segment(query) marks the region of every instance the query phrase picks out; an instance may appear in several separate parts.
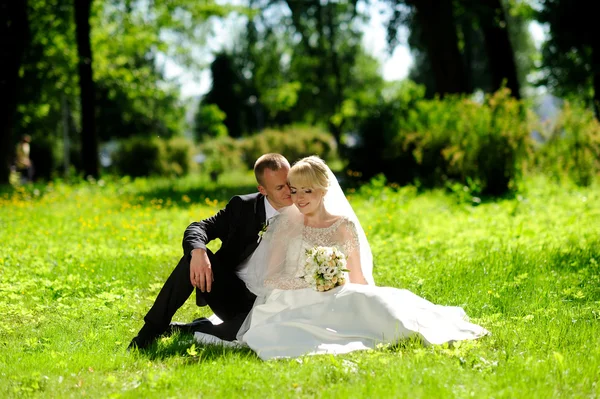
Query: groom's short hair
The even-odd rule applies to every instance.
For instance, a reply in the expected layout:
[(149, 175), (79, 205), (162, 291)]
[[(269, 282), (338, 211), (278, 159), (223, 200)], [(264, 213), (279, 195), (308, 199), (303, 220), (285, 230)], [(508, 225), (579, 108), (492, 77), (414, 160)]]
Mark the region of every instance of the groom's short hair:
[(269, 169), (275, 171), (285, 168), (289, 169), (290, 165), (287, 159), (283, 155), (276, 153), (267, 153), (258, 158), (254, 165), (254, 171), (255, 177), (257, 182), (261, 185), (263, 184), (263, 180), (264, 170)]

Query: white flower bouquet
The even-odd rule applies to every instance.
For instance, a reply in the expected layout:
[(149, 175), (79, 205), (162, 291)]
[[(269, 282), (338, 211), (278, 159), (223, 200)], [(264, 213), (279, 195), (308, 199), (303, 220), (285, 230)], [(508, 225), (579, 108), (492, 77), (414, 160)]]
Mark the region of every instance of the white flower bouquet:
[(306, 259), (304, 267), (304, 274), (303, 279), (311, 285), (316, 290), (321, 292), (331, 290), (337, 286), (345, 284), (345, 279), (344, 272), (350, 272), (346, 267), (346, 258), (344, 254), (335, 247), (326, 247), (319, 246), (306, 250)]

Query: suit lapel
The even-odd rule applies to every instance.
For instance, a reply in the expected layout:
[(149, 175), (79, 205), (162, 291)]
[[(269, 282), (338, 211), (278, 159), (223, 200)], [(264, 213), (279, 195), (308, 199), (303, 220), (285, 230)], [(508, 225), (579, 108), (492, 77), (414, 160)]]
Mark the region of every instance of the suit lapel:
[(259, 195), (256, 200), (255, 202), (254, 209), (254, 214), (255, 224), (258, 229), (261, 229), (266, 220), (266, 214), (264, 201), (267, 199), (262, 195)]
[(245, 248), (243, 250), (241, 254), (240, 260), (244, 260), (257, 248), (258, 244), (258, 233), (262, 228), (266, 220), (266, 214), (264, 201), (267, 199), (264, 196), (259, 194), (256, 199), (254, 205), (254, 215), (251, 216), (254, 218), (249, 220), (250, 223), (253, 223), (256, 233), (256, 240), (254, 240)]

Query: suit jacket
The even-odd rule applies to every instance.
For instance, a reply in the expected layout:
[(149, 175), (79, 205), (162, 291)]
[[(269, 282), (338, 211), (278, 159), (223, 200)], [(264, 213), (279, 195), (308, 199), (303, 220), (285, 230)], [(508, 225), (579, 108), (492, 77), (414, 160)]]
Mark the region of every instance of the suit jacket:
[(218, 261), (218, 266), (234, 270), (251, 254), (255, 251), (258, 245), (258, 234), (266, 220), (265, 207), (264, 203), (265, 197), (259, 193), (231, 197), (229, 203), (215, 215), (207, 219), (190, 224), (184, 234), (183, 244), (184, 256), (189, 256), (192, 250), (198, 248), (206, 249), (206, 245), (211, 241), (218, 238), (222, 241), (222, 246), (215, 254)]

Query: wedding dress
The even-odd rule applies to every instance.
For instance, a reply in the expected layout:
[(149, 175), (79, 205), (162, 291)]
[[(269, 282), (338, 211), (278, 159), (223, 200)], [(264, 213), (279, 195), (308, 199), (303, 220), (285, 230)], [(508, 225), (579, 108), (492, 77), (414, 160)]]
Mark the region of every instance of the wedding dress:
[(426, 344), (438, 344), (481, 337), (488, 333), (485, 329), (467, 321), (465, 312), (459, 307), (436, 305), (404, 289), (349, 283), (326, 292), (319, 292), (308, 286), (304, 280), (299, 278), (286, 278), (291, 272), (302, 273), (303, 265), (302, 258), (305, 250), (317, 246), (334, 246), (346, 253), (358, 244), (357, 237), (343, 242), (337, 241), (341, 230), (356, 231), (351, 220), (341, 218), (328, 228), (305, 227), (299, 243), (290, 243), (288, 259), (298, 259), (294, 270), (288, 269), (285, 274), (269, 282), (274, 289), (254, 306), (247, 323), (238, 334), (238, 339), (248, 345), (263, 359), (286, 357), (295, 357), (307, 354), (339, 354), (364, 349), (374, 348), (381, 343), (395, 343), (402, 339), (416, 336)]
[[(372, 254), (362, 227), (331, 172), (332, 186), (325, 197), (326, 210), (341, 216), (329, 227), (319, 228), (304, 225), (304, 216), (293, 206), (286, 208), (271, 224), (258, 248), (249, 260), (251, 273), (246, 285), (258, 298), (237, 336), (239, 343), (249, 346), (263, 359), (300, 356), (308, 354), (338, 354), (373, 348), (382, 343), (393, 343), (415, 336), (427, 344), (437, 344), (478, 338), (489, 333), (484, 328), (469, 322), (463, 309), (459, 307), (437, 305), (404, 289), (375, 286), (372, 276)], [(316, 246), (336, 247), (348, 257), (359, 258), (366, 285), (349, 283), (325, 292), (319, 292), (302, 279), (306, 250)], [(201, 343), (224, 343), (217, 338), (197, 332), (194, 337)]]

